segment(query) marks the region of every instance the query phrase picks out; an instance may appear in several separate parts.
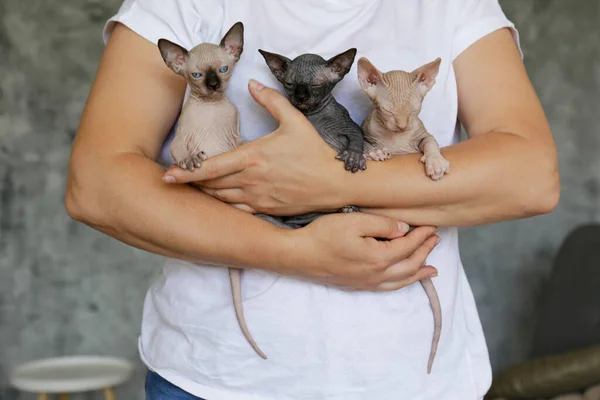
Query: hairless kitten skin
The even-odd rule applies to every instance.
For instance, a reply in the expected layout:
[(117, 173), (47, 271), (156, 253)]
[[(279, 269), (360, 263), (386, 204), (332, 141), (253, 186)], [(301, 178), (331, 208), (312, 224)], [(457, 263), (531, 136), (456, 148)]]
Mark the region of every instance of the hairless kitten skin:
[[(336, 101), (331, 92), (350, 70), (355, 58), (357, 50), (352, 48), (327, 60), (318, 55), (309, 53), (300, 55), (292, 60), (284, 56), (259, 49), (272, 73), (282, 85), (292, 104), (305, 115), (328, 145), (338, 152), (337, 159), (343, 160), (345, 169), (353, 173), (366, 169), (366, 160), (364, 156), (364, 140), (362, 131), (359, 125), (352, 120), (346, 108)], [(304, 226), (324, 213), (310, 213), (297, 216), (279, 218), (284, 222), (294, 227)], [(353, 206), (346, 206), (340, 212), (352, 212), (358, 209)]]
[[(208, 43), (201, 43), (189, 51), (165, 39), (159, 39), (158, 46), (162, 57), (169, 68), (186, 79), (191, 90), (189, 98), (182, 107), (175, 136), (169, 150), (177, 165), (183, 169), (193, 170), (202, 166), (202, 162), (212, 156), (228, 151), (242, 144), (239, 127), (238, 109), (229, 101), (225, 94), (231, 74), (243, 51), (243, 38), (244, 28), (242, 22), (236, 22), (224, 36), (219, 45)], [(265, 355), (258, 347), (248, 330), (243, 313), (241, 294), (241, 270), (229, 267), (229, 273), (235, 314), (243, 334), (257, 354), (266, 359)], [(281, 227), (288, 228), (279, 221), (268, 216), (260, 216), (264, 219)]]
[[(449, 170), (449, 163), (441, 154), (437, 141), (426, 129), (418, 117), (424, 97), (433, 86), (442, 60), (439, 58), (410, 72), (396, 70), (383, 73), (373, 66), (368, 59), (362, 57), (358, 62), (358, 80), (363, 90), (376, 106), (363, 122), (362, 127), (365, 139), (365, 153), (368, 160), (382, 161), (388, 159), (393, 155), (419, 152), (423, 154), (421, 162), (425, 164), (425, 172), (432, 180), (440, 180)], [(442, 316), (439, 296), (430, 278), (420, 281), (429, 299), (434, 317), (434, 331), (427, 371), (430, 373), (437, 349), (442, 327)]]

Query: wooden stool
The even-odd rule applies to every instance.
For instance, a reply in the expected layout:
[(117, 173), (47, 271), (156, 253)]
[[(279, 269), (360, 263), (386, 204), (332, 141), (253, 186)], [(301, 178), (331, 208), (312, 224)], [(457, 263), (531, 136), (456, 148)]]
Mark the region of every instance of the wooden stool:
[(130, 379), (134, 371), (133, 365), (126, 360), (118, 358), (95, 356), (74, 356), (70, 357), (60, 357), (35, 361), (21, 365), (13, 369), (10, 379), (11, 385), (20, 391), (39, 393), (38, 400), (50, 400), (50, 394), (58, 394), (58, 400), (69, 400), (69, 393), (103, 390), (105, 400), (116, 400), (113, 390), (114, 387), (123, 383)]

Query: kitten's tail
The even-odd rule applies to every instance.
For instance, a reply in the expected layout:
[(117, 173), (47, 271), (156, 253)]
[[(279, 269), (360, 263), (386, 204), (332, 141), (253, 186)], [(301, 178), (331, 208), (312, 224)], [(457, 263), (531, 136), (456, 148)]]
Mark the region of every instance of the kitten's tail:
[(266, 355), (261, 351), (249, 332), (244, 318), (243, 311), (241, 293), (241, 269), (229, 268), (229, 272), (232, 294), (234, 308), (238, 323), (245, 337), (251, 346), (260, 357), (267, 359)]
[(434, 331), (429, 360), (428, 362), (427, 373), (430, 374), (435, 356), (437, 351), (442, 325), (442, 316), (441, 307), (438, 294), (430, 278), (427, 278), (420, 281), (420, 282), (426, 293), (429, 299), (433, 313), (434, 321)]

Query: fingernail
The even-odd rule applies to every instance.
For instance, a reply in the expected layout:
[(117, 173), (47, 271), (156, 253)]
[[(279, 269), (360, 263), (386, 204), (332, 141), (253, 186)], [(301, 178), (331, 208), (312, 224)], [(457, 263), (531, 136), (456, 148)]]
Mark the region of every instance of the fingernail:
[(253, 79), (250, 79), (249, 84), (252, 89), (259, 91), (263, 89), (265, 87), (261, 83)]
[(176, 183), (176, 181), (175, 177), (168, 175), (164, 176), (163, 176), (162, 180), (166, 183)]
[(436, 245), (439, 244), (439, 243), (441, 239), (438, 235), (436, 235), (437, 239), (436, 240)]
[(431, 276), (430, 274), (430, 277), (437, 277), (438, 276), (438, 272), (434, 272)]
[(407, 232), (409, 228), (409, 225), (403, 222), (398, 221), (397, 223), (398, 225), (398, 230), (401, 232)]

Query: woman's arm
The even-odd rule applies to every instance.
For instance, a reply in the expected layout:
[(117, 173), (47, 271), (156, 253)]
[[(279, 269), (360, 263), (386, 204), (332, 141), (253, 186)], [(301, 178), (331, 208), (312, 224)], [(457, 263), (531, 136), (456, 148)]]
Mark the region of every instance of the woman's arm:
[[(394, 290), (435, 273), (432, 267), (421, 268), (427, 256), (436, 244), (435, 228), (429, 227), (404, 235), (408, 227), (390, 218), (374, 216), (325, 216), (317, 223), (293, 231), (281, 229), (256, 217), (210, 197), (187, 185), (167, 185), (161, 180), (164, 170), (155, 162), (165, 137), (178, 115), (185, 88), (185, 81), (166, 68), (156, 46), (119, 24), (115, 29), (106, 48), (84, 111), (71, 154), (65, 203), (68, 212), (73, 218), (128, 244), (158, 254), (176, 258), (228, 266), (261, 268), (339, 286), (377, 290)], [(376, 241), (374, 236), (392, 239), (387, 242)]]
[(168, 171), (179, 182), (198, 181), (208, 192), (224, 201), (245, 204), (257, 211), (280, 215), (288, 215), (315, 210), (337, 209), (346, 205), (359, 205), (367, 212), (391, 216), (413, 225), (466, 226), (531, 216), (549, 212), (556, 206), (559, 196), (559, 179), (555, 146), (544, 112), (528, 78), (517, 48), (508, 30), (503, 29), (486, 36), (463, 52), (454, 62), (458, 86), (459, 116), (469, 135), (469, 140), (442, 149), (444, 157), (450, 161), (452, 171), (439, 181), (434, 182), (425, 175), (419, 154), (394, 157), (386, 162), (370, 162), (366, 171), (353, 174), (346, 172), (313, 132), (307, 130), (291, 129), (283, 135), (273, 135), (207, 161), (205, 169), (191, 173), (180, 170)]
[[(70, 216), (128, 244), (162, 255), (196, 261), (221, 263), (226, 260), (228, 264), (239, 266), (246, 264), (268, 268), (283, 258), (285, 248), (266, 244), (276, 242), (281, 233), (274, 226), (186, 186), (172, 187), (164, 184), (160, 178), (164, 171), (155, 161), (167, 133), (178, 116), (186, 85), (186, 81), (166, 68), (156, 46), (119, 24), (107, 44), (81, 120), (73, 146), (69, 169), (66, 198), (66, 206)], [(254, 238), (258, 233), (265, 241), (239, 238)]]
[[(357, 204), (379, 208), (365, 211), (399, 218), (411, 224), (428, 224), (434, 221), (441, 226), (457, 226), (474, 225), (532, 216), (553, 211), (559, 199), (559, 178), (556, 149), (548, 123), (540, 103), (528, 77), (515, 43), (508, 29), (502, 29), (487, 36), (472, 45), (455, 60), (454, 65), (458, 88), (459, 117), (470, 139), (441, 150), (450, 163), (452, 171), (440, 181), (434, 182), (425, 177), (418, 155), (395, 157), (388, 162), (369, 165), (368, 173), (347, 178), (347, 197), (355, 200)], [(367, 195), (382, 187), (374, 197)]]

